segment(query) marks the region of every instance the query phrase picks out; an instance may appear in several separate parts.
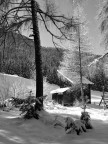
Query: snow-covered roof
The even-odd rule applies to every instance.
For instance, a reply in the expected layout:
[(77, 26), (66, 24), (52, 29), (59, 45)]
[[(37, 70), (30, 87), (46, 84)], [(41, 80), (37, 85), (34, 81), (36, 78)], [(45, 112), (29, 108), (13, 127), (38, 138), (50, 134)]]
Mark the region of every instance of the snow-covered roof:
[(108, 55), (108, 53), (103, 54), (105, 55), (100, 56), (100, 57), (95, 59), (88, 65), (89, 67), (93, 64), (97, 63), (98, 62), (102, 59), (107, 55)]
[(58, 93), (62, 93), (68, 90), (69, 89), (71, 88), (67, 87), (65, 88), (59, 88), (55, 90), (53, 90), (50, 92), (51, 94)]
[[(82, 83), (85, 84), (92, 84), (94, 83), (90, 81), (85, 77), (83, 75), (82, 79)], [(74, 83), (80, 83), (80, 76), (77, 76), (73, 78)]]
[[(72, 84), (76, 84), (80, 83), (80, 76), (78, 74), (73, 76), (73, 73), (69, 72), (68, 72), (67, 76), (63, 75), (59, 70), (57, 70), (60, 75), (64, 78), (71, 82)], [(92, 84), (94, 83), (90, 81), (85, 77), (83, 75), (82, 79), (82, 83), (85, 84)]]

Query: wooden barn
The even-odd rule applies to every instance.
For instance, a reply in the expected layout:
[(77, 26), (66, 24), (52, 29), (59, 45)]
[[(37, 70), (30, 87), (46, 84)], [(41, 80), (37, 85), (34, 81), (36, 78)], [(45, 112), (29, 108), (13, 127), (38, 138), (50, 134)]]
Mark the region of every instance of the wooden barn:
[[(64, 105), (65, 101), (67, 103), (65, 100), (65, 96), (66, 92), (67, 91), (73, 87), (67, 87), (65, 88), (61, 88), (51, 91), (52, 97), (52, 99), (59, 103), (60, 104)], [(88, 103), (91, 103), (91, 86), (93, 83), (86, 78), (84, 77), (82, 77), (82, 80), (84, 88), (83, 87), (84, 91), (84, 96), (87, 96), (88, 100)], [(79, 84), (80, 82), (80, 77), (79, 76), (73, 77), (69, 78), (71, 77), (67, 77), (65, 76), (60, 72), (58, 70), (59, 74), (60, 74), (69, 81), (71, 82), (72, 86), (76, 84)]]
[(52, 90), (51, 92), (52, 96), (52, 100), (53, 100), (58, 103), (64, 105), (64, 100), (63, 99), (65, 98), (63, 98), (66, 91), (70, 89), (71, 88), (67, 87), (65, 88), (59, 88), (55, 90)]

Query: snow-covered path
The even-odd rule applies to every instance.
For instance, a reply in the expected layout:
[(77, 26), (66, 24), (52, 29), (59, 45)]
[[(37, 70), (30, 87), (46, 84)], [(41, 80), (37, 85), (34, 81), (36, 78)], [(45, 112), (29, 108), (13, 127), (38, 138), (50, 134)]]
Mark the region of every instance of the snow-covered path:
[(70, 135), (66, 135), (62, 138), (60, 142), (63, 144), (69, 143), (69, 144), (73, 143), (71, 144), (108, 144), (108, 124), (103, 123), (100, 121), (94, 120), (96, 121), (92, 121), (92, 123), (94, 127), (94, 129), (92, 130), (90, 130), (86, 133), (84, 133), (79, 136), (75, 135), (71, 135), (70, 133)]

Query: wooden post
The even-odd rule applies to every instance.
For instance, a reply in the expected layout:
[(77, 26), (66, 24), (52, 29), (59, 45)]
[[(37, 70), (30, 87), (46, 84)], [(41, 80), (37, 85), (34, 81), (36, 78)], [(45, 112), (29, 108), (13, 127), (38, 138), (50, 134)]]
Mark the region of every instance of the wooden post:
[(89, 96), (88, 94), (89, 98), (88, 96), (89, 101), (88, 104), (91, 104), (91, 86), (92, 85), (88, 84)]

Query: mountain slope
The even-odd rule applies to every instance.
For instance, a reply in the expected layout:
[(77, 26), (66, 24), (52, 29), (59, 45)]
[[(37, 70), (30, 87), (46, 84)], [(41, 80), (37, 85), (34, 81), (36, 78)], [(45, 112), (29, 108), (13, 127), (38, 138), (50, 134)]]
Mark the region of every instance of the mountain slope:
[[(0, 72), (4, 72), (10, 74), (15, 74), (28, 78), (35, 78), (35, 68), (34, 63), (35, 53), (34, 44), (33, 40), (30, 39), (20, 34), (9, 31), (5, 36), (5, 32), (2, 38), (1, 36), (3, 32), (3, 31), (0, 30), (1, 34), (0, 32), (0, 59), (1, 57), (0, 64)], [(50, 77), (56, 72), (60, 65), (60, 63), (63, 59), (63, 55), (65, 50), (60, 48), (57, 49), (53, 47), (42, 47), (42, 57), (43, 71), (43, 75), (46, 77)], [(94, 59), (98, 57), (98, 56), (93, 54), (87, 53), (83, 53), (82, 55), (83, 59), (85, 62), (85, 66), (89, 64), (88, 63), (93, 61)], [(28, 71), (28, 75), (26, 74), (24, 74), (27, 70), (23, 73), (22, 74), (23, 68), (27, 67), (27, 66), (32, 70), (29, 75), (29, 69)], [(23, 66), (21, 66), (22, 64), (23, 62)], [(89, 56), (89, 60), (88, 58)], [(30, 75), (32, 76), (29, 76)]]

